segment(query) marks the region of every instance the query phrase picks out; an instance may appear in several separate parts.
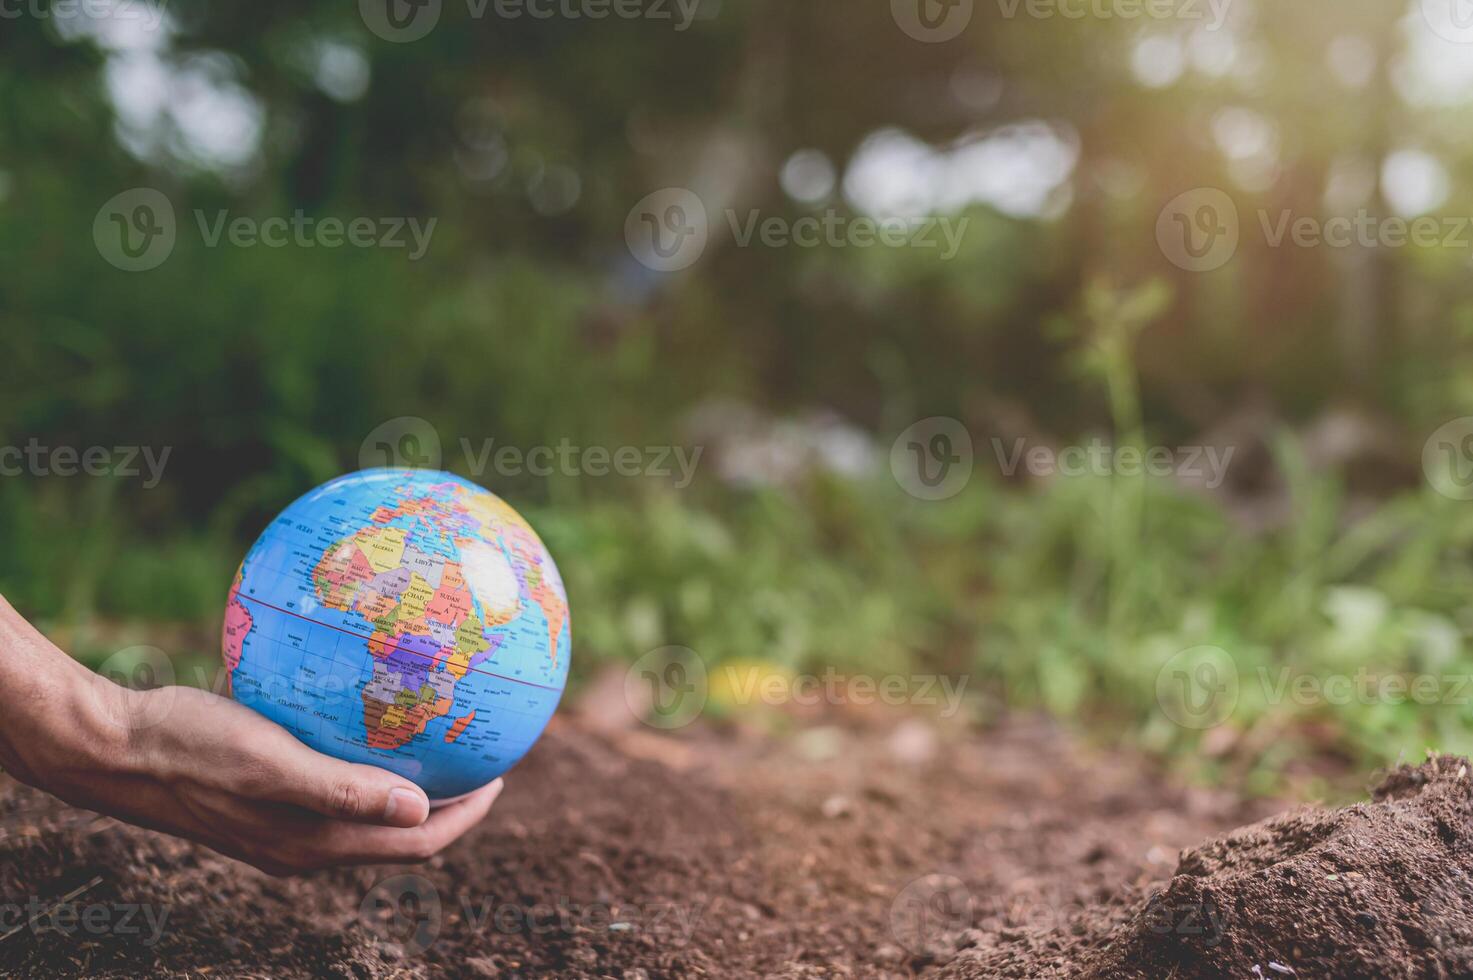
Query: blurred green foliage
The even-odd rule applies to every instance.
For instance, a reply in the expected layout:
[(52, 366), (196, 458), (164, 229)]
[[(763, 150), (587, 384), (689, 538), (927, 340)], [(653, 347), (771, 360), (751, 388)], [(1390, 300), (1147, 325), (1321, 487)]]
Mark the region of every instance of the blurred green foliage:
[[(1457, 249), (1288, 250), (1255, 239), (1259, 208), (1325, 215), (1327, 188), (1369, 167), (1368, 207), (1386, 212), (1378, 162), (1405, 146), (1436, 155), (1455, 177), (1469, 168), (1461, 102), (1416, 102), (1397, 86), (1415, 58), (1404, 10), (1368, 1), (1238, 5), (1227, 63), (1195, 24), (1005, 17), (985, 3), (961, 39), (931, 46), (906, 38), (884, 4), (722, 2), (682, 33), (657, 23), (475, 19), (455, 2), (425, 40), (393, 45), (366, 30), (353, 3), (172, 4), (162, 34), (119, 39), (44, 15), (6, 19), (0, 37), (0, 445), (153, 446), (172, 450), (164, 482), (0, 477), (0, 589), (26, 612), (63, 629), (126, 619), (214, 628), (231, 571), (254, 536), (293, 496), (357, 464), (360, 441), (384, 419), (417, 415), (442, 434), (448, 466), (465, 471), (459, 439), (517, 445), (688, 445), (692, 412), (723, 399), (779, 420), (824, 408), (870, 436), (878, 450), (870, 476), (811, 471), (794, 480), (732, 481), (707, 457), (694, 484), (582, 477), (487, 479), (547, 537), (572, 591), (578, 671), (681, 643), (713, 660), (758, 656), (790, 667), (953, 671), (1010, 708), (1038, 706), (1210, 766), (1245, 765), (1263, 779), (1318, 751), (1386, 761), (1425, 745), (1467, 752), (1466, 704), (1303, 704), (1267, 697), (1260, 673), (1469, 672), (1472, 509), (1423, 487), (1418, 464), (1426, 432), (1473, 409), (1473, 296)], [(783, 194), (780, 171), (795, 150), (819, 150), (842, 174), (877, 134), (904, 132), (941, 149), (1041, 120), (1076, 154), (1070, 178), (1032, 215), (971, 201), (962, 253), (946, 264), (917, 249), (739, 249), (720, 236), (689, 272), (661, 277), (635, 264), (622, 241), (628, 209), (652, 189), (687, 184), (712, 200), (791, 219), (823, 209), (856, 210), (843, 185), (816, 205)], [(1218, 439), (1241, 449), (1230, 486), (1210, 496), (1147, 476), (1006, 480), (991, 466), (992, 434), (1057, 445), (1103, 436), (1124, 447)], [(206, 248), (194, 214), (414, 217), (437, 221), (431, 252), (418, 263), (387, 249)], [(912, 500), (883, 471), (894, 433), (930, 414), (962, 419), (977, 440), (978, 472), (963, 494), (942, 503)], [(1231, 264), (1200, 276), (1165, 261), (1153, 230), (1165, 201), (1200, 185), (1232, 189), (1245, 238)], [(102, 262), (90, 230), (104, 200), (139, 185), (164, 190), (180, 216), (178, 246), (161, 268), (130, 275)], [(1244, 683), (1231, 720), (1205, 733), (1171, 724), (1154, 694), (1162, 664), (1197, 643), (1228, 650)], [(1325, 459), (1314, 424), (1344, 410), (1390, 434), (1396, 449)], [(1273, 161), (1238, 159), (1220, 145), (1223, 119), (1266, 123)], [(1134, 66), (1155, 39), (1187, 65), (1166, 85), (1144, 83)], [(1363, 87), (1350, 90), (1330, 68), (1347, 37), (1370, 63)], [(162, 110), (133, 119), (154, 95), (137, 66), (164, 73)], [(234, 156), (199, 135), (234, 126), (242, 134)], [(1444, 209), (1473, 208), (1467, 188), (1454, 183)]]

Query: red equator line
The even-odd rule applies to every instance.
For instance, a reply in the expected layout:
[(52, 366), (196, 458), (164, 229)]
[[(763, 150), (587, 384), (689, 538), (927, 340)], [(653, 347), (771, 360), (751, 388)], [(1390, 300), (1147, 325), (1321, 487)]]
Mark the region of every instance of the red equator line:
[[(238, 597), (279, 612), (302, 620), (310, 624), (334, 630), (370, 643), (372, 638), (363, 636), (353, 631), (318, 621), (243, 593), (238, 593)], [(539, 684), (477, 668), (468, 666), (467, 670), (511, 682), (559, 693), (559, 688)], [(394, 644), (385, 642), (385, 645), (396, 651), (408, 653), (412, 656), (421, 657), (440, 663), (448, 663), (448, 658), (439, 658), (416, 651), (409, 651)]]

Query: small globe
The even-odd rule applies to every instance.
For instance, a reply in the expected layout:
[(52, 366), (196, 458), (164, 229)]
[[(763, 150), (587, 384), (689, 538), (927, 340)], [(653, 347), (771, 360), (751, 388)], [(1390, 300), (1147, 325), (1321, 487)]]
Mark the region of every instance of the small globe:
[(452, 474), (427, 470), (375, 469), (340, 477), (298, 499), (273, 521), (248, 553), (229, 592), (223, 634), (223, 654), (233, 698), (286, 728), (312, 748), (345, 760), (384, 767), (417, 783), (436, 802), (469, 793), (510, 769), (539, 738), (559, 702), (569, 670), (571, 631), (566, 593), (555, 564), (539, 537), (516, 511), (491, 492)]

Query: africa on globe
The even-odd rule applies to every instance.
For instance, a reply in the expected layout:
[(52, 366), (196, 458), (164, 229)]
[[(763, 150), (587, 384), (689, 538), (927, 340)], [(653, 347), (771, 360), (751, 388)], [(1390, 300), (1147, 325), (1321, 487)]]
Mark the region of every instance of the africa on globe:
[(572, 636), (566, 593), (554, 561), (530, 525), (502, 499), (457, 475), (431, 470), (375, 469), (340, 477), (299, 498), (271, 523), (248, 553), (230, 589), (223, 630), (223, 654), (233, 698), (286, 728), (314, 749), (348, 761), (381, 766), (416, 782), (434, 800), (450, 800), (486, 784), (511, 768), (536, 742), (557, 706), (568, 675)]

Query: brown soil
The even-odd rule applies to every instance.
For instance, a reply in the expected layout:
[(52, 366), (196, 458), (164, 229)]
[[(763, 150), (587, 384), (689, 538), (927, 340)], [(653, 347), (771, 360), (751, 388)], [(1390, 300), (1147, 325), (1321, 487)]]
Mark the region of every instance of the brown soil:
[[(1290, 977), (1381, 978), (1473, 977), (1473, 789), (1467, 760), (1441, 755), (1414, 769), (1406, 766), (1390, 774), (1374, 792), (1374, 801), (1334, 811), (1304, 807), (1185, 851), (1169, 884), (1132, 910), (1129, 921), (1083, 958), (1090, 976), (1144, 978)], [(977, 957), (962, 975), (989, 976), (985, 957)]]
[(597, 727), (597, 718), (564, 717), (519, 768), (486, 824), (422, 868), (342, 870), (291, 880), (273, 879), (194, 846), (98, 818), (10, 784), (0, 797), (0, 904), (0, 974), (19, 976), (427, 977), (431, 976), (712, 977), (944, 976), (949, 977), (1466, 977), (1473, 944), (1473, 855), (1469, 774), (1461, 761), (1446, 758), (1394, 775), (1377, 802), (1333, 812), (1304, 808), (1178, 854), (1182, 848), (1264, 815), (1268, 806), (1172, 783), (1136, 756), (1085, 750), (1046, 724), (1019, 720), (985, 733), (942, 735), (917, 719), (889, 728), (849, 720), (774, 739), (725, 728), (676, 737)]

